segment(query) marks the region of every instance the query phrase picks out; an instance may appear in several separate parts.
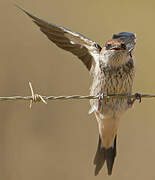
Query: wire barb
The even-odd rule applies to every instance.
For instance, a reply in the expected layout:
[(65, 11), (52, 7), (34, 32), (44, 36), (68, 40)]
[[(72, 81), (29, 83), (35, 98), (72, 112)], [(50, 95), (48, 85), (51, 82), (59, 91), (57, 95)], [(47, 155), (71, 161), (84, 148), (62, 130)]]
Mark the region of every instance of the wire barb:
[(30, 101), (30, 108), (32, 108), (32, 104), (34, 103), (41, 102), (41, 101), (45, 104), (47, 104), (47, 100), (61, 100), (78, 99), (88, 99), (86, 100), (95, 99), (111, 99), (109, 98), (117, 99), (121, 98), (132, 99), (139, 100), (139, 101), (143, 98), (155, 98), (155, 94), (143, 94), (139, 93), (131, 94), (104, 94), (104, 96), (99, 95), (93, 96), (88, 95), (88, 96), (77, 95), (65, 96), (44, 96), (37, 94), (35, 94), (32, 86), (31, 82), (29, 82), (29, 86), (31, 91), (31, 96), (6, 96), (0, 97), (0, 101), (4, 101), (21, 100), (26, 100)]
[(47, 103), (41, 95), (37, 94), (35, 94), (32, 86), (31, 82), (29, 82), (29, 85), (31, 92), (30, 107), (31, 110), (32, 106), (33, 103), (41, 102), (41, 100), (44, 104), (48, 104)]

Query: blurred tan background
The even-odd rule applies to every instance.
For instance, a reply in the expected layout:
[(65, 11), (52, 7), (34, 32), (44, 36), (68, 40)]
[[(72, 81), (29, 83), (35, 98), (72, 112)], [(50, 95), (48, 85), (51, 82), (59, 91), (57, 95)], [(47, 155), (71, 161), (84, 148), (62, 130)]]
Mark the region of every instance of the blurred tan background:
[[(134, 108), (128, 111), (122, 119), (118, 136), (118, 141), (117, 145), (118, 149), (117, 157), (115, 162), (112, 176), (108, 178), (105, 166), (98, 177), (94, 177), (94, 167), (92, 163), (97, 146), (98, 136), (97, 125), (93, 115), (88, 116), (89, 104), (88, 100), (54, 101), (50, 101), (47, 105), (41, 104), (35, 104), (30, 111), (29, 106), (29, 102), (18, 101), (14, 102), (0, 102), (0, 180), (41, 180), (45, 179), (80, 180), (106, 179), (119, 180), (129, 180), (134, 179), (138, 180), (155, 179), (155, 104), (155, 99), (143, 99), (140, 105), (137, 101)], [(86, 69), (80, 61), (74, 56), (60, 49), (53, 44), (40, 32), (38, 27), (24, 14), (14, 6), (12, 1), (6, 0), (0, 0), (0, 20), (1, 24), (0, 29), (0, 96), (23, 95), (30, 95), (30, 90), (28, 86), (28, 81), (31, 81), (37, 93), (44, 95), (67, 95), (78, 94), (85, 95), (89, 94), (90, 78)], [(134, 92), (155, 93), (155, 60), (154, 56), (155, 50), (155, 1), (123, 0), (112, 1), (98, 0), (80, 0), (76, 1), (70, 0), (65, 1), (61, 0), (17, 0), (16, 3), (38, 16), (82, 34), (103, 45), (104, 41), (111, 38), (112, 34), (125, 31), (133, 32), (137, 34), (137, 46), (135, 54), (136, 58), (137, 71), (134, 86)]]

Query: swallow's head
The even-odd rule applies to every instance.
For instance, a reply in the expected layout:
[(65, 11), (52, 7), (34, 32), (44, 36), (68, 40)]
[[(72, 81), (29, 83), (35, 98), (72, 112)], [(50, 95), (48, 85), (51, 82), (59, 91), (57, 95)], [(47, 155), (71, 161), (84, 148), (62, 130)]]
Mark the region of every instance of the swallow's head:
[(105, 50), (109, 51), (107, 50), (114, 51), (125, 51), (126, 49), (126, 44), (121, 40), (119, 40), (115, 39), (117, 40), (113, 39), (115, 40), (111, 39), (113, 40), (108, 40), (105, 44)]
[(133, 52), (131, 51), (135, 48), (136, 42), (136, 34), (134, 34), (130, 32), (122, 32), (118, 34), (114, 34), (112, 38), (114, 40), (122, 40), (126, 46), (126, 48), (129, 52)]
[(131, 33), (124, 32), (117, 34), (114, 34), (112, 39), (107, 41), (105, 44), (105, 47), (103, 48), (103, 52), (105, 63), (106, 61), (109, 65), (118, 66), (119, 66), (127, 62), (132, 56), (132, 52), (135, 47), (136, 42), (136, 38), (135, 34)]

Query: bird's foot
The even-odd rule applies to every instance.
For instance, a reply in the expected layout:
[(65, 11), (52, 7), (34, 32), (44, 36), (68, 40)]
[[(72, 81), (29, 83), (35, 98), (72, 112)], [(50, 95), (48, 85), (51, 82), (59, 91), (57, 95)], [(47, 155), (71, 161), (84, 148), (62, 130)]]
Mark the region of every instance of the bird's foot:
[(135, 93), (135, 97), (131, 100), (129, 100), (128, 104), (132, 106), (136, 100), (139, 100), (139, 103), (141, 103), (141, 98), (142, 98), (141, 94), (137, 93)]
[(101, 111), (103, 106), (104, 93), (99, 93), (98, 98), (98, 111)]
[(141, 103), (142, 95), (138, 93), (135, 93), (135, 100), (139, 100), (139, 103)]

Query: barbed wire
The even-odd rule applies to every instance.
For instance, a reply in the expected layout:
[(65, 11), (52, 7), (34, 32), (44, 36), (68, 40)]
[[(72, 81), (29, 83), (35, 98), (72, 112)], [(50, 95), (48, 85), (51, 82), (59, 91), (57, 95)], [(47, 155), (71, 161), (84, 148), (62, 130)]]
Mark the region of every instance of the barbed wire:
[[(45, 104), (47, 104), (47, 100), (61, 100), (78, 99), (100, 99), (101, 97), (101, 95), (93, 96), (88, 95), (88, 96), (75, 95), (67, 96), (46, 96), (34, 93), (34, 91), (31, 82), (29, 82), (29, 86), (31, 91), (31, 96), (16, 96), (8, 97), (10, 96), (4, 97), (0, 97), (0, 101), (4, 101), (21, 100), (26, 100), (30, 101), (30, 108), (31, 108), (33, 103), (42, 102)], [(102, 96), (102, 99), (119, 98), (128, 98), (132, 99), (132, 98), (136, 100), (137, 98), (141, 103), (141, 98), (155, 98), (155, 94), (142, 94), (136, 93), (134, 94), (129, 95), (127, 94), (111, 94)]]

